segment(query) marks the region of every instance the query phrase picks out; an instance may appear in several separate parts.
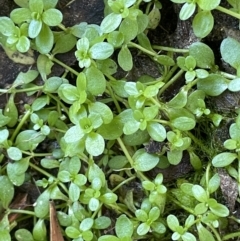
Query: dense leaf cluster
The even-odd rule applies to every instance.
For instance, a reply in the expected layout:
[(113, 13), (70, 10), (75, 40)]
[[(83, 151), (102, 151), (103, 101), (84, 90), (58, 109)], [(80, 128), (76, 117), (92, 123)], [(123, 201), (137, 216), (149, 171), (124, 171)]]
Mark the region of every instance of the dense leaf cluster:
[[(221, 196), (222, 180), (216, 168), (226, 168), (227, 178), (240, 185), (239, 169), (240, 161), (240, 121), (238, 108), (232, 113), (228, 139), (223, 144), (225, 150), (209, 147), (210, 140), (208, 132), (204, 141), (199, 135), (202, 127), (207, 127), (211, 130), (218, 128), (227, 117), (213, 109), (206, 100), (219, 95), (225, 91), (236, 92), (240, 90), (240, 42), (230, 37), (223, 40), (220, 50), (223, 60), (236, 70), (236, 75), (223, 72), (216, 67), (214, 54), (211, 48), (202, 42), (193, 43), (188, 49), (175, 49), (170, 47), (152, 46), (147, 33), (160, 23), (162, 4), (156, 0), (107, 0), (105, 8), (105, 16), (100, 25), (82, 23), (68, 27), (62, 25), (62, 13), (56, 9), (57, 0), (14, 0), (20, 7), (13, 10), (8, 17), (0, 17), (0, 43), (6, 51), (18, 51), (22, 53), (32, 50), (38, 51), (37, 69), (18, 74), (15, 80), (9, 88), (0, 90), (1, 94), (9, 94), (5, 108), (0, 110), (0, 208), (3, 214), (0, 221), (0, 236), (2, 240), (10, 241), (14, 236), (16, 240), (43, 241), (48, 240), (49, 209), (51, 199), (57, 204), (58, 219), (66, 240), (80, 241), (181, 240), (226, 240), (240, 236), (239, 231), (234, 232), (228, 231), (228, 221), (240, 222), (229, 210), (235, 208), (225, 206)], [(214, 24), (211, 11), (216, 9), (240, 18), (238, 1), (231, 0), (232, 10), (221, 8), (219, 0), (210, 1), (204, 0), (187, 1), (183, 0), (171, 0), (175, 3), (183, 3), (179, 19), (186, 20), (194, 14), (193, 29), (196, 36), (202, 38), (209, 34)], [(133, 67), (132, 51), (133, 47), (156, 63), (159, 68), (159, 78), (146, 75), (134, 80), (116, 79), (117, 70), (131, 71)], [(39, 178), (34, 184), (42, 190), (31, 210), (15, 209), (11, 205), (17, 192), (15, 188), (31, 182), (36, 172)], [(182, 164), (183, 156), (188, 154), (194, 173), (172, 183), (165, 183), (163, 174), (151, 175), (147, 172), (174, 165)], [(57, 54), (66, 52), (73, 50), (81, 71), (78, 72), (57, 59)], [(176, 95), (166, 102), (163, 97), (165, 91), (182, 77), (186, 79)], [(24, 104), (24, 111), (18, 109), (14, 99), (18, 93), (25, 93), (33, 99), (32, 104)], [(68, 75), (54, 76), (51, 71), (54, 64), (60, 64), (74, 76), (74, 82), (68, 79)], [(17, 227), (17, 222), (21, 223), (22, 218), (34, 221), (32, 230)], [(145, 146), (151, 141), (160, 144), (160, 148), (153, 153), (146, 150)], [(20, 213), (23, 215), (13, 221), (9, 218), (12, 213)], [(141, 186), (137, 196), (132, 186)], [(41, 150), (42, 145), (51, 143), (45, 151)], [(52, 31), (52, 26), (57, 26), (59, 31)], [(239, 195), (239, 188), (233, 191)]]

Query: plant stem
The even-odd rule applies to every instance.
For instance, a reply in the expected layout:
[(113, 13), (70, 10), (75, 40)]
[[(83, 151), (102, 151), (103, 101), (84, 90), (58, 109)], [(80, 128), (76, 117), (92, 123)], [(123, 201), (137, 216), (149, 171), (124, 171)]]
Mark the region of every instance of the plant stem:
[(62, 62), (51, 55), (50, 54), (46, 54), (46, 55), (49, 59), (63, 67), (69, 71), (77, 76), (78, 76), (79, 73), (72, 68)]
[(240, 19), (240, 14), (237, 13), (225, 8), (221, 6), (217, 6), (215, 9), (227, 14), (234, 17), (238, 19)]
[(133, 176), (123, 181), (119, 184), (113, 189), (112, 188), (112, 192), (114, 192), (120, 188), (122, 186), (127, 183), (136, 178), (137, 177)]
[(130, 42), (129, 41), (128, 46), (133, 47), (134, 47), (149, 55), (154, 57), (157, 56), (157, 53), (155, 53), (142, 47), (142, 46), (132, 42)]
[(182, 208), (188, 212), (194, 215), (195, 215), (194, 210), (192, 210), (192, 209), (185, 206), (183, 204), (176, 200), (176, 198), (175, 198), (170, 195), (166, 196), (170, 199), (170, 201), (174, 202), (176, 205)]
[(16, 128), (13, 133), (10, 139), (12, 141), (13, 143), (13, 141), (21, 129), (24, 124), (25, 124), (31, 113), (31, 110), (27, 110), (27, 111)]
[(109, 83), (107, 81), (107, 87), (109, 94), (111, 97), (117, 109), (118, 113), (121, 113), (122, 111), (120, 106), (116, 98), (115, 97), (115, 96)]
[(132, 168), (133, 166), (133, 160), (125, 146), (121, 138), (119, 138), (121, 137), (117, 138), (117, 140), (121, 148), (129, 162)]
[(208, 224), (206, 225), (211, 229), (218, 241), (222, 241), (222, 240), (218, 232), (217, 231), (212, 225)]
[(27, 210), (17, 209), (9, 209), (9, 211), (8, 209), (9, 213), (14, 213), (25, 214), (35, 216), (35, 212)]
[(192, 139), (195, 143), (196, 144), (205, 152), (211, 157), (213, 154), (210, 150), (211, 149), (209, 149), (198, 139), (190, 132), (185, 133)]
[(232, 239), (236, 237), (240, 237), (240, 232), (236, 232), (234, 233), (228, 234), (223, 237), (222, 240), (227, 240)]
[(49, 96), (58, 103), (65, 112), (67, 115), (68, 117), (69, 113), (68, 115), (68, 108), (57, 98), (59, 97), (57, 97), (52, 94), (48, 93)]
[(158, 96), (159, 96), (170, 86), (184, 73), (184, 70), (180, 70), (177, 74), (168, 81), (159, 91)]
[[(121, 138), (117, 138), (117, 140), (121, 148), (129, 162), (132, 168), (134, 168), (134, 165), (133, 160), (125, 146), (124, 143), (123, 143)], [(142, 180), (148, 180), (148, 179), (141, 171), (137, 171), (136, 169), (136, 173), (138, 177)]]
[(178, 49), (169, 47), (154, 45), (152, 45), (153, 49), (155, 49), (160, 50), (173, 52), (178, 53), (187, 53), (190, 51), (187, 49)]

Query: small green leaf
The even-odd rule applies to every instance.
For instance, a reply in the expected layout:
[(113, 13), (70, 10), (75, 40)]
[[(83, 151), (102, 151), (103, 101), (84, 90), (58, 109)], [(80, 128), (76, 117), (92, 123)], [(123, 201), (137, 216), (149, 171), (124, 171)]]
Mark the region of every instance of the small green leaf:
[(99, 241), (119, 241), (119, 238), (115, 236), (111, 235), (105, 235), (101, 236), (98, 240)]
[(229, 165), (237, 158), (237, 154), (236, 153), (224, 152), (219, 154), (213, 158), (212, 163), (214, 167), (224, 167)]
[(109, 124), (112, 120), (113, 118), (113, 114), (110, 108), (105, 104), (101, 102), (95, 102), (93, 103), (92, 101), (92, 103), (88, 105), (89, 112), (91, 113), (95, 113), (100, 114), (101, 118), (103, 119), (103, 123), (105, 124)]
[(87, 136), (85, 144), (86, 145), (86, 149), (90, 155), (97, 156), (98, 156), (103, 153), (105, 147), (105, 143), (103, 138), (100, 134), (92, 132)]
[(6, 124), (10, 127), (14, 127), (17, 124), (18, 120), (18, 110), (14, 101), (15, 94), (11, 94), (4, 109), (4, 114), (5, 116), (10, 118), (10, 121)]
[(71, 183), (69, 187), (69, 197), (72, 202), (75, 202), (79, 199), (80, 195), (80, 189), (76, 184), (72, 183)]
[(206, 37), (211, 31), (213, 29), (214, 23), (214, 19), (211, 13), (211, 11), (202, 11), (198, 13), (197, 13), (194, 18), (192, 24), (194, 33), (197, 37), (202, 38)]
[(102, 43), (97, 43), (92, 46), (89, 50), (89, 55), (90, 53), (91, 58), (101, 60), (103, 60), (108, 58), (113, 54), (114, 50), (113, 46), (111, 44), (104, 42), (100, 42)]
[(114, 32), (110, 32), (108, 35), (107, 40), (112, 46), (116, 48), (121, 46), (123, 44), (124, 40), (124, 36), (121, 32), (117, 31), (112, 31)]
[(192, 187), (192, 191), (195, 198), (200, 202), (207, 202), (208, 198), (206, 191), (199, 185), (195, 185)]
[(34, 240), (39, 241), (45, 241), (47, 238), (47, 231), (45, 223), (45, 220), (43, 219), (39, 219), (36, 223), (33, 229), (33, 236)]
[(44, 25), (43, 23), (42, 28), (39, 34), (36, 38), (36, 41), (35, 41), (37, 49), (41, 54), (48, 54), (51, 50), (53, 46), (54, 42), (54, 37), (53, 33), (49, 27), (45, 24)]
[(12, 240), (10, 235), (9, 230), (3, 229), (4, 230), (0, 230), (0, 236), (2, 240), (7, 241), (11, 241)]
[(220, 178), (217, 172), (214, 176), (213, 175), (209, 181), (208, 186), (209, 187), (207, 187), (210, 194), (213, 193), (219, 188), (220, 184)]
[(236, 78), (232, 80), (231, 80), (228, 86), (228, 89), (233, 92), (237, 92), (240, 91), (240, 78)]
[(182, 131), (190, 130), (194, 128), (196, 124), (195, 120), (191, 118), (187, 117), (186, 117), (182, 116), (184, 117), (179, 117), (175, 119), (171, 120), (171, 124), (176, 128)]
[(177, 229), (179, 226), (179, 222), (176, 216), (175, 216), (171, 214), (167, 216), (167, 223), (169, 227), (172, 231), (177, 231)]
[(128, 45), (123, 45), (121, 49), (118, 54), (118, 62), (121, 68), (125, 71), (130, 71), (132, 69), (133, 65), (132, 55), (130, 51), (127, 46)]
[(16, 147), (11, 147), (7, 149), (7, 153), (10, 159), (11, 158), (12, 160), (19, 161), (22, 157), (22, 153), (20, 149)]
[(100, 70), (99, 71), (96, 67), (90, 66), (86, 71), (87, 86), (87, 90), (93, 95), (96, 96), (103, 93), (105, 91), (106, 85), (106, 81), (104, 76)]
[(124, 19), (121, 24), (119, 30), (123, 35), (124, 37), (124, 42), (127, 43), (134, 39), (137, 36), (138, 32), (138, 25), (137, 21), (132, 19), (128, 17)]
[[(74, 35), (70, 34), (62, 34), (64, 35), (60, 35), (60, 36), (57, 40), (55, 44), (54, 49), (52, 51), (53, 54), (56, 55), (54, 54), (64, 53), (68, 52), (73, 49), (76, 43), (76, 37)], [(67, 43), (69, 44), (66, 44)]]
[(197, 66), (201, 68), (205, 68), (209, 69), (213, 67), (214, 65), (214, 54), (211, 48), (205, 44), (201, 42), (195, 42), (190, 46), (189, 51), (190, 56), (191, 56), (196, 60)]
[(209, 201), (209, 205), (210, 209), (213, 213), (214, 214), (220, 217), (227, 217), (229, 215), (229, 211), (227, 207), (225, 205), (217, 203), (214, 199), (212, 199), (216, 202), (210, 203)]
[(26, 229), (18, 229), (15, 233), (15, 237), (17, 240), (18, 241), (34, 241), (33, 237), (31, 232)]
[(216, 74), (210, 74), (207, 78), (201, 79), (200, 78), (197, 84), (199, 90), (203, 90), (207, 95), (213, 96), (217, 96), (224, 92), (228, 87), (228, 82), (225, 78), (220, 75)]
[(111, 224), (111, 219), (109, 217), (103, 216), (101, 216), (94, 219), (94, 221), (93, 228), (96, 229), (104, 229), (108, 228)]
[(161, 142), (165, 140), (166, 136), (166, 129), (161, 124), (154, 122), (150, 122), (147, 126), (147, 130), (149, 134), (153, 140)]
[(13, 198), (14, 194), (14, 188), (12, 183), (7, 176), (3, 175), (1, 176), (0, 177), (0, 181), (1, 185), (0, 192), (0, 198), (2, 205), (4, 209), (8, 209), (11, 202)]
[(29, 25), (28, 32), (29, 37), (32, 38), (36, 38), (39, 34), (42, 28), (42, 21), (33, 19), (33, 21), (32, 19)]
[(150, 225), (149, 225), (146, 223), (142, 223), (138, 226), (137, 230), (137, 234), (141, 236), (147, 234), (148, 233), (150, 229)]
[[(148, 23), (147, 27), (151, 29), (156, 29), (159, 24), (159, 23), (161, 19), (161, 14), (159, 8), (157, 8), (155, 4), (154, 5), (151, 11), (149, 12), (148, 17)], [(142, 16), (144, 16), (143, 14)], [(143, 32), (142, 30), (141, 32)]]
[(140, 149), (136, 151), (132, 158), (133, 158), (133, 167), (138, 171), (148, 171), (152, 169), (158, 164), (159, 160), (158, 156), (152, 154), (146, 153), (144, 149)]
[(7, 129), (4, 129), (0, 130), (0, 144), (7, 140), (7, 139), (9, 135), (9, 131)]
[(44, 218), (48, 213), (49, 211), (49, 206), (50, 192), (47, 190), (45, 190), (37, 199), (36, 203), (34, 205), (34, 210), (36, 217), (40, 218)]
[(211, 10), (215, 9), (216, 7), (220, 4), (221, 0), (210, 0), (212, 1), (206, 0), (198, 0), (197, 3), (201, 9), (210, 11)]
[(179, 18), (182, 20), (186, 20), (192, 16), (195, 11), (196, 7), (196, 3), (192, 2), (188, 3), (187, 1), (182, 7), (179, 14)]
[(207, 229), (200, 223), (199, 224), (198, 222), (197, 227), (199, 238), (200, 241), (207, 241), (205, 240), (211, 241), (215, 241), (215, 240), (211, 232)]
[(49, 26), (55, 26), (59, 25), (62, 21), (63, 17), (61, 12), (57, 9), (51, 8), (43, 12), (42, 17), (43, 22)]
[(100, 25), (100, 27), (104, 34), (105, 33), (109, 33), (115, 30), (120, 24), (122, 20), (122, 18), (121, 14), (114, 13), (110, 13), (110, 14), (106, 16), (103, 20)]

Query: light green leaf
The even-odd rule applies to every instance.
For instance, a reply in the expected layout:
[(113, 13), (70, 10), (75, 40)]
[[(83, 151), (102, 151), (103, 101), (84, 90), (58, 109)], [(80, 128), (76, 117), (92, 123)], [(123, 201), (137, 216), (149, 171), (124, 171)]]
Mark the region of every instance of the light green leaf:
[(220, 75), (216, 74), (210, 74), (207, 78), (201, 79), (198, 80), (197, 86), (199, 90), (203, 90), (207, 95), (213, 96), (217, 96), (224, 92), (228, 87), (228, 82), (225, 78)]
[(175, 216), (171, 214), (167, 216), (167, 223), (169, 227), (172, 231), (176, 231), (179, 226), (179, 222), (176, 216)]
[(43, 24), (42, 27), (41, 31), (37, 37), (36, 38), (36, 46), (38, 51), (42, 54), (46, 54), (50, 52), (53, 46), (54, 42), (54, 38), (53, 33), (49, 27), (45, 24)]
[(130, 18), (125, 18), (122, 22), (120, 26), (119, 31), (123, 34), (124, 38), (124, 42), (127, 43), (134, 39), (137, 35), (138, 33), (138, 26), (137, 21)]
[(105, 33), (109, 33), (115, 30), (120, 24), (122, 20), (122, 18), (121, 14), (114, 13), (110, 13), (110, 14), (106, 16), (103, 20), (100, 25), (100, 27), (104, 34)]
[(232, 80), (231, 80), (228, 86), (228, 89), (233, 92), (237, 92), (240, 91), (240, 78), (236, 78)]
[(102, 43), (97, 43), (92, 46), (89, 50), (89, 55), (90, 53), (91, 58), (101, 60), (103, 60), (108, 58), (113, 54), (114, 50), (113, 46), (111, 44), (104, 42), (100, 42)]
[(11, 202), (13, 198), (14, 194), (14, 188), (12, 183), (7, 176), (3, 175), (1, 176), (0, 177), (0, 181), (1, 185), (0, 192), (0, 197), (1, 203), (4, 209), (8, 209)]
[(86, 145), (86, 149), (90, 155), (97, 156), (98, 156), (103, 153), (105, 147), (105, 143), (103, 138), (100, 134), (92, 132), (87, 136), (85, 144)]
[(196, 8), (196, 3), (190, 2), (191, 3), (186, 2), (182, 7), (179, 14), (179, 18), (182, 20), (186, 20), (192, 16)]
[(132, 237), (133, 231), (133, 225), (131, 221), (125, 216), (127, 215), (122, 214), (117, 220), (115, 228), (117, 236), (120, 238), (129, 237), (129, 238)]
[(7, 153), (10, 159), (11, 158), (12, 160), (19, 161), (22, 157), (22, 153), (20, 149), (16, 147), (10, 147), (7, 149)]
[(103, 93), (105, 91), (106, 85), (106, 81), (104, 76), (100, 70), (99, 71), (96, 67), (90, 66), (86, 71), (87, 86), (87, 90), (93, 95), (96, 96)]
[(202, 11), (198, 13), (197, 13), (194, 18), (192, 24), (194, 33), (197, 37), (202, 38), (206, 37), (211, 31), (213, 29), (214, 23), (214, 19), (210, 11)]
[(208, 200), (208, 196), (205, 190), (199, 185), (195, 185), (192, 187), (192, 191), (195, 198), (200, 202), (207, 202)]
[(45, 190), (37, 199), (36, 203), (34, 205), (34, 210), (36, 217), (40, 218), (44, 218), (48, 213), (49, 211), (49, 206), (50, 192), (47, 190)]
[(236, 153), (224, 152), (219, 154), (213, 158), (212, 163), (214, 167), (224, 167), (229, 165), (237, 158), (237, 154)]
[(158, 156), (152, 154), (146, 153), (145, 149), (140, 149), (136, 151), (132, 158), (133, 158), (133, 167), (138, 171), (148, 171), (152, 169), (158, 164), (159, 160)]
[(88, 107), (90, 113), (96, 113), (100, 115), (103, 120), (104, 125), (105, 124), (109, 124), (112, 120), (113, 118), (113, 114), (110, 108), (105, 104), (101, 102), (93, 102), (89, 104)]
[(199, 238), (200, 241), (207, 241), (205, 240), (211, 241), (215, 241), (215, 240), (211, 232), (207, 229), (200, 223), (199, 224), (198, 222), (197, 227)]
[(229, 37), (225, 39), (224, 39), (221, 44), (220, 49), (221, 54), (224, 61), (228, 63), (233, 67), (236, 69), (240, 67), (240, 44), (236, 39)]
[(28, 34), (30, 38), (36, 38), (39, 34), (42, 28), (42, 21), (38, 20), (33, 20), (35, 19), (31, 20), (30, 25), (29, 23)]
[(220, 4), (221, 0), (210, 0), (212, 1), (206, 0), (197, 0), (197, 3), (201, 9), (210, 11), (211, 10), (215, 9), (219, 4)]
[(62, 21), (63, 17), (61, 12), (59, 10), (51, 8), (52, 9), (49, 9), (43, 12), (42, 17), (43, 22), (49, 26), (55, 26), (59, 25)]
[(214, 54), (211, 48), (205, 44), (201, 42), (195, 42), (190, 46), (189, 51), (190, 56), (192, 56), (196, 61), (198, 67), (202, 68), (206, 68), (208, 69), (213, 67), (214, 65)]
[(150, 122), (147, 126), (147, 130), (149, 134), (153, 140), (161, 142), (165, 140), (166, 136), (166, 129), (161, 124), (154, 122)]
[(121, 68), (125, 71), (130, 71), (132, 69), (133, 65), (132, 55), (130, 51), (126, 45), (123, 45), (121, 49), (118, 54), (118, 62)]

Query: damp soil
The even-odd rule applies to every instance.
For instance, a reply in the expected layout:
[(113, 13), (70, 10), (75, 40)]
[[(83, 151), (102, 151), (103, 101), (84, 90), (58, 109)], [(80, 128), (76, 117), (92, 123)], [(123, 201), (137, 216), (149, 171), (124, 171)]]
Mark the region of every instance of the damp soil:
[[(161, 0), (163, 7), (160, 24), (156, 29), (149, 31), (148, 35), (151, 42), (158, 45), (177, 48), (187, 48), (194, 42), (199, 41), (194, 34), (191, 27), (191, 19), (183, 22), (179, 20), (178, 16), (180, 7), (168, 0)], [(67, 0), (59, 0), (58, 8), (62, 11), (64, 18), (63, 25), (70, 26), (83, 22), (99, 24), (103, 18), (104, 5), (102, 0), (77, 0), (73, 1)], [(239, 22), (235, 19), (217, 11), (213, 11), (215, 22), (214, 28), (210, 35), (202, 41), (210, 46), (213, 50), (216, 58), (215, 61), (221, 70), (234, 74), (234, 70), (223, 61), (220, 56), (220, 45), (222, 40), (228, 36), (233, 36), (240, 39), (239, 29), (238, 31)], [(37, 54), (33, 53), (34, 64), (28, 65), (20, 64), (14, 62), (6, 56), (4, 50), (0, 47), (0, 88), (5, 88), (12, 84), (19, 72), (25, 72), (29, 69), (36, 69), (36, 63)], [(133, 53), (134, 68), (129, 72), (120, 71), (116, 74), (120, 78), (125, 78), (129, 80), (136, 80), (143, 75), (148, 75), (154, 78), (159, 77), (159, 68), (153, 60), (137, 51)], [(188, 154), (184, 154), (182, 162), (176, 166), (170, 166), (164, 169), (157, 168), (147, 174), (153, 178), (160, 172), (163, 173), (165, 182), (169, 183), (177, 178), (187, 176), (192, 170)], [(239, 107), (240, 94), (226, 91), (221, 95), (208, 101), (215, 109), (227, 116), (232, 116), (229, 113), (233, 112), (236, 107)], [(25, 198), (24, 193), (28, 193), (28, 199), (25, 203), (32, 206), (39, 194), (39, 190), (33, 184), (26, 184), (17, 189), (15, 201), (13, 205)], [(9, 16), (9, 14), (16, 6), (12, 0), (0, 0), (0, 16)], [(171, 99), (179, 90), (184, 83), (184, 78), (169, 88), (164, 94), (164, 98), (167, 100)], [(213, 137), (216, 138), (221, 145), (227, 137), (226, 129), (229, 124), (229, 119), (224, 125), (213, 133)], [(76, 62), (73, 51), (66, 54), (56, 56), (62, 61), (71, 67), (76, 68)], [(150, 142), (145, 148), (147, 152), (153, 153), (158, 152), (161, 147), (161, 143)], [(30, 103), (34, 100), (24, 95), (18, 96), (19, 109), (25, 103)], [(226, 183), (234, 183), (223, 170), (218, 171), (227, 181), (220, 186), (226, 191)], [(56, 76), (61, 76), (65, 71), (61, 66), (55, 65), (52, 74)], [(0, 95), (0, 108), (4, 108), (7, 99), (7, 95)], [(221, 5), (228, 7), (227, 1), (222, 1)], [(138, 186), (139, 189), (139, 183), (133, 183), (131, 187)], [(224, 191), (226, 198), (230, 194)], [(227, 201), (232, 205), (232, 199)]]

